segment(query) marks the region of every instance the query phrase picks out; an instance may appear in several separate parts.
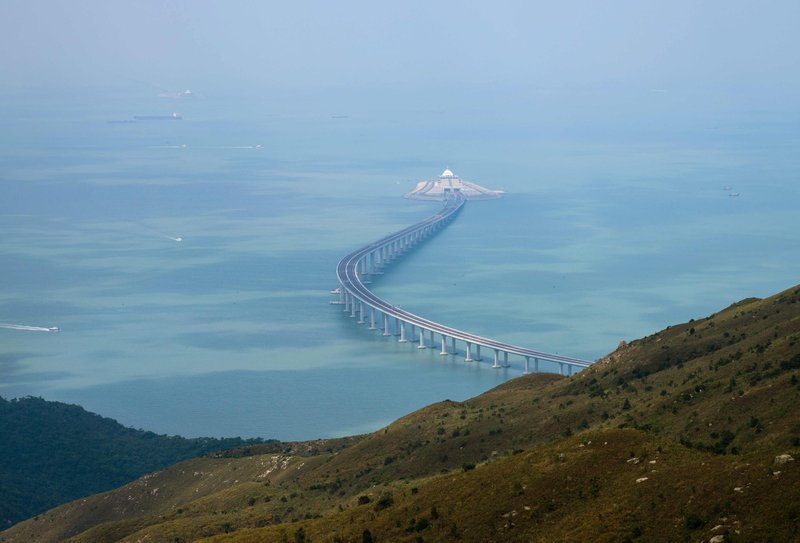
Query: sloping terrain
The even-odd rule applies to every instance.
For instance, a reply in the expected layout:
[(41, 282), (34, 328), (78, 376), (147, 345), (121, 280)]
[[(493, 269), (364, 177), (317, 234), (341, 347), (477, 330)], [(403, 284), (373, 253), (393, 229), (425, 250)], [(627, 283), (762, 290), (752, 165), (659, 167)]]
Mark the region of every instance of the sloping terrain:
[(563, 540), (630, 541), (722, 541), (790, 541), (800, 530), (800, 481), (794, 460), (800, 451), (800, 288), (796, 287), (765, 300), (747, 299), (706, 318), (673, 327), (622, 346), (592, 367), (571, 378), (541, 374), (518, 378), (466, 402), (440, 402), (411, 414), (372, 434), (340, 440), (249, 447), (218, 458), (198, 458), (176, 465), (121, 488), (59, 507), (0, 534), (0, 541), (125, 541), (171, 542), (215, 538), (222, 541), (434, 541), (462, 539), (468, 541)]
[(199, 438), (188, 439), (127, 428), (113, 420), (86, 411), (79, 406), (29, 397), (8, 401), (0, 397), (0, 486), (3, 498), (0, 502), (0, 526), (7, 526), (70, 500), (113, 488), (137, 478), (148, 472), (162, 468), (184, 459), (261, 440)]

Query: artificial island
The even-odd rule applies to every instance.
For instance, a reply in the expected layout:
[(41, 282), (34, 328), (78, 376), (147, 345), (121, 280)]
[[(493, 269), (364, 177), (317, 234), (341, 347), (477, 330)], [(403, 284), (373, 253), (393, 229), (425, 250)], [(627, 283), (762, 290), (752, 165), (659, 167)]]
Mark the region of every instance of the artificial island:
[(413, 190), (405, 194), (405, 198), (420, 200), (433, 200), (440, 201), (446, 199), (447, 196), (455, 193), (459, 193), (469, 200), (480, 200), (500, 198), (505, 192), (501, 191), (488, 189), (477, 184), (463, 180), (457, 176), (448, 168), (443, 171), (437, 179), (427, 180), (420, 181)]
[(373, 278), (382, 274), (386, 266), (440, 230), (455, 218), (468, 200), (495, 199), (504, 194), (460, 179), (447, 168), (437, 180), (420, 182), (415, 189), (404, 196), (413, 199), (443, 201), (444, 205), (437, 213), (413, 225), (384, 237), (350, 253), (341, 260), (337, 267), (337, 278), (340, 286), (333, 291), (340, 298), (330, 303), (344, 306), (344, 311), (361, 324), (368, 323), (371, 330), (382, 330), (384, 336), (397, 336), (400, 343), (416, 343), (420, 349), (435, 346), (436, 335), (441, 343), (441, 356), (460, 354), (457, 342), (461, 343), (465, 362), (481, 361), (481, 348), (493, 351), (493, 368), (509, 367), (509, 355), (524, 358), (524, 372), (528, 374), (532, 360), (534, 373), (540, 371), (539, 361), (558, 365), (558, 373), (571, 375), (573, 371), (588, 367), (592, 362), (514, 345), (453, 328), (415, 314), (376, 296), (367, 286)]

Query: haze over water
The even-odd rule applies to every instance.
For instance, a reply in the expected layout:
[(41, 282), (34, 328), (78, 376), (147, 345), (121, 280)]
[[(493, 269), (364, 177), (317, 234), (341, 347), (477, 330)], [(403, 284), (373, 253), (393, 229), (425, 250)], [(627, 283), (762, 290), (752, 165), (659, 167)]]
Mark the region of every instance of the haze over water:
[[(338, 259), (351, 250), (436, 212), (438, 204), (403, 200), (402, 194), (448, 167), (467, 180), (508, 192), (502, 200), (469, 203), (452, 225), (395, 264), (373, 287), (380, 296), (424, 316), (482, 335), (530, 347), (593, 360), (613, 350), (620, 343), (717, 310), (743, 297), (768, 295), (797, 283), (800, 246), (797, 237), (799, 149), (796, 83), (764, 68), (761, 83), (714, 80), (657, 86), (653, 69), (639, 68), (646, 81), (599, 82), (593, 72), (584, 86), (571, 80), (513, 86), (510, 69), (497, 68), (502, 85), (422, 85), (427, 69), (400, 68), (418, 79), (400, 85), (380, 67), (389, 83), (317, 83), (287, 68), (284, 79), (271, 84), (244, 72), (220, 86), (206, 72), (193, 80), (206, 85), (191, 98), (161, 91), (151, 77), (171, 78), (162, 64), (154, 75), (134, 62), (135, 77), (77, 82), (67, 79), (21, 91), (23, 68), (3, 91), (0, 165), (0, 322), (44, 328), (60, 326), (60, 333), (0, 328), (0, 396), (36, 395), (75, 403), (128, 425), (166, 433), (303, 439), (370, 431), (434, 400), (468, 398), (521, 373), (520, 360), (505, 371), (401, 344), (359, 326), (329, 301)], [(180, 111), (181, 121), (109, 122)], [(468, 74), (460, 64), (448, 76)], [(353, 54), (366, 66), (376, 60)]]

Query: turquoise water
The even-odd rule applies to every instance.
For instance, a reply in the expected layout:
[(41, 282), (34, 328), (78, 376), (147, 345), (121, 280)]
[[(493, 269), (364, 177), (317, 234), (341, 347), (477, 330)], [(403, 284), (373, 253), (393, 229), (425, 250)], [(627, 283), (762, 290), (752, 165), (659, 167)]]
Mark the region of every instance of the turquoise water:
[[(358, 325), (329, 301), (338, 259), (353, 249), (437, 211), (436, 204), (401, 199), (419, 179), (436, 175), (447, 165), (468, 180), (508, 191), (502, 200), (469, 203), (453, 224), (399, 262), (373, 286), (378, 294), (421, 315), (474, 332), (525, 346), (593, 360), (614, 349), (618, 342), (650, 334), (668, 325), (704, 316), (745, 296), (765, 296), (796, 283), (800, 244), (797, 237), (798, 143), (796, 118), (785, 114), (674, 116), (660, 110), (658, 123), (535, 114), (408, 103), (361, 105), (357, 101), (213, 99), (174, 103), (132, 93), (52, 98), (12, 97), (0, 113), (7, 129), (0, 140), (0, 322), (62, 328), (60, 333), (0, 329), (0, 396), (36, 395), (75, 403), (129, 425), (172, 434), (306, 439), (373, 430), (414, 409), (445, 398), (463, 400), (522, 373), (519, 360), (505, 371), (401, 344)], [(106, 121), (176, 110), (184, 120), (112, 124)]]

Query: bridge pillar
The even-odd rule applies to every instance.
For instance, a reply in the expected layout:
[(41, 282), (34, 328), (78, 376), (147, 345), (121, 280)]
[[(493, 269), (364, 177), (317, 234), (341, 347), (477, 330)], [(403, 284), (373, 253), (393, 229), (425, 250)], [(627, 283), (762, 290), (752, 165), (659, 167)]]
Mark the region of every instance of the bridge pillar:
[(446, 336), (442, 334), (441, 339), (441, 350), (440, 355), (443, 356), (450, 354), (447, 352), (446, 343)]
[(472, 360), (471, 353), (472, 355), (472, 344), (468, 342), (467, 341), (467, 346), (465, 362), (471, 362)]
[(365, 323), (364, 318), (364, 313), (365, 313), (363, 301), (359, 301), (359, 311), (358, 309), (359, 316), (359, 320), (356, 322), (359, 324), (363, 324)]
[(508, 368), (509, 367), (510, 367), (508, 360), (508, 351), (504, 352), (504, 367)]
[(524, 370), (524, 374), (528, 374), (529, 372), (529, 363), (530, 357), (526, 356), (525, 357), (525, 363)]
[(539, 373), (539, 360), (538, 358), (534, 358), (534, 371), (535, 373)]
[(564, 375), (564, 363), (559, 362), (560, 367), (559, 374), (562, 375)]
[(494, 368), (498, 368), (500, 367), (498, 359), (499, 355), (499, 351), (496, 349), (494, 349), (494, 359), (492, 367)]
[(456, 339), (455, 337), (451, 337), (451, 354), (455, 355), (457, 354), (456, 343)]
[(344, 312), (350, 311), (349, 310), (349, 293), (342, 286), (342, 289), (344, 293)]
[(400, 343), (404, 343), (407, 341), (405, 335), (405, 324), (407, 324), (403, 321), (400, 321), (400, 339), (398, 340)]
[(429, 333), (430, 335), (430, 342), (431, 348), (434, 348), (435, 343), (434, 340), (434, 331), (432, 330), (431, 329)]
[(390, 320), (387, 314), (383, 313), (382, 312), (383, 325), (384, 331), (382, 335), (387, 336), (391, 335), (390, 332), (389, 325), (390, 327)]
[(476, 345), (476, 355), (475, 360), (477, 361), (481, 361), (483, 360), (481, 356), (481, 345), (477, 344), (479, 345)]
[(425, 331), (424, 329), (420, 327), (419, 332), (419, 342), (418, 349), (424, 349), (426, 348), (425, 337)]
[(369, 329), (371, 330), (375, 330), (376, 328), (376, 311), (374, 307), (370, 307), (370, 325)]
[(410, 324), (410, 340), (413, 344), (415, 342), (416, 334), (416, 328), (414, 324)]
[(351, 312), (350, 316), (351, 318), (355, 318), (356, 310), (356, 300), (355, 298), (351, 296)]

